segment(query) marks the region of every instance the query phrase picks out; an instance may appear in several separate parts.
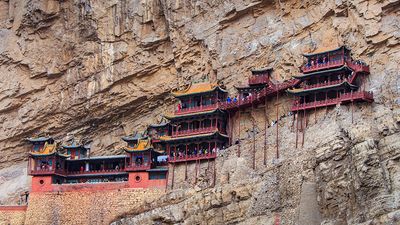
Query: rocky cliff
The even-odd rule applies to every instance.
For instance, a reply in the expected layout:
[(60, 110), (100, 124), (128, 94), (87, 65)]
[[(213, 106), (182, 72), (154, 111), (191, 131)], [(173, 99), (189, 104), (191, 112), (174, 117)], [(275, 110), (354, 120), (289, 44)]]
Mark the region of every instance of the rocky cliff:
[[(149, 212), (124, 219), (117, 223), (141, 221), (160, 221), (164, 223), (223, 223), (266, 224), (280, 221), (284, 224), (300, 224), (301, 215), (310, 215), (325, 224), (395, 224), (399, 222), (400, 176), (399, 115), (400, 13), (400, 0), (357, 0), (247, 1), (122, 0), (100, 1), (79, 0), (67, 1), (45, 0), (9, 0), (0, 2), (0, 128), (0, 169), (26, 161), (27, 144), (22, 140), (39, 132), (50, 134), (61, 142), (73, 138), (90, 141), (93, 153), (99, 155), (116, 153), (115, 146), (121, 143), (119, 137), (159, 120), (162, 113), (171, 110), (172, 100), (168, 92), (192, 81), (206, 78), (223, 82), (230, 92), (234, 92), (233, 85), (245, 84), (251, 68), (269, 66), (274, 67), (274, 78), (278, 80), (286, 79), (299, 72), (298, 67), (304, 62), (300, 53), (322, 47), (334, 47), (344, 44), (351, 47), (354, 58), (365, 60), (371, 67), (366, 89), (374, 92), (375, 101), (372, 105), (362, 104), (355, 105), (353, 125), (350, 118), (351, 110), (346, 105), (310, 114), (303, 147), (295, 148), (292, 121), (287, 117), (280, 122), (279, 138), (280, 160), (274, 160), (275, 130), (268, 130), (268, 160), (266, 166), (257, 161), (262, 158), (264, 126), (262, 113), (248, 112), (244, 118), (242, 155), (239, 159), (234, 154), (236, 145), (226, 151), (227, 156), (219, 158), (216, 165), (217, 181), (215, 188), (171, 192)], [(0, 178), (0, 186), (15, 183), (8, 169)], [(21, 181), (26, 175), (16, 166), (20, 178), (14, 190), (26, 188), (27, 182)], [(301, 200), (303, 196), (312, 196), (314, 191), (318, 204)], [(288, 112), (287, 104), (281, 104), (280, 115)], [(274, 118), (275, 111), (269, 109), (267, 118)], [(245, 153), (250, 151), (255, 146), (257, 156)], [(256, 169), (252, 169), (251, 161), (256, 157)], [(317, 212), (307, 212), (306, 208), (317, 208)], [(256, 132), (256, 144), (250, 140)], [(282, 98), (280, 102), (288, 102), (289, 98)], [(254, 120), (256, 129), (251, 132)], [(198, 207), (202, 201), (206, 206)]]

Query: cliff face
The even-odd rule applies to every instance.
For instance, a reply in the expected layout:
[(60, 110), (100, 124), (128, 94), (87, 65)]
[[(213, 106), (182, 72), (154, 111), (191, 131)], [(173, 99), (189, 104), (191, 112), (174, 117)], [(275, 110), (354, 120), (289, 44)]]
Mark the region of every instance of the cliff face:
[[(221, 180), (216, 187), (223, 188), (233, 184), (232, 191), (239, 185), (243, 176), (249, 176), (247, 197), (241, 199), (231, 198), (233, 205), (222, 201), (221, 207), (211, 206), (210, 211), (231, 207), (232, 217), (218, 222), (243, 222), (245, 218), (259, 219), (265, 217), (263, 221), (274, 221), (273, 216), (276, 211), (290, 224), (295, 223), (298, 214), (303, 183), (308, 182), (316, 185), (319, 211), (325, 224), (360, 223), (371, 220), (393, 221), (400, 216), (394, 213), (399, 207), (399, 112), (400, 16), (398, 0), (370, 1), (356, 0), (316, 1), (312, 0), (296, 1), (233, 1), (126, 0), (104, 1), (9, 0), (0, 2), (0, 147), (1, 151), (0, 168), (23, 162), (26, 158), (27, 146), (22, 140), (39, 132), (48, 133), (63, 142), (71, 138), (91, 140), (93, 154), (114, 154), (122, 136), (159, 120), (161, 114), (172, 109), (171, 89), (205, 77), (223, 82), (232, 94), (234, 85), (245, 84), (251, 67), (274, 66), (274, 77), (278, 80), (286, 79), (299, 72), (298, 67), (303, 63), (301, 53), (321, 47), (334, 47), (344, 44), (350, 47), (355, 58), (365, 60), (372, 69), (365, 88), (374, 92), (375, 102), (371, 105), (357, 105), (355, 111), (355, 124), (351, 125), (351, 110), (342, 106), (325, 112), (318, 111), (316, 122), (306, 130), (304, 148), (294, 149), (294, 132), (288, 128), (292, 123), (288, 120), (281, 123), (280, 136), (282, 156), (281, 162), (253, 170), (247, 166), (240, 170), (240, 162), (248, 162), (254, 156), (244, 154), (241, 158), (218, 159), (217, 172), (229, 167), (238, 179)], [(246, 121), (256, 121), (258, 136), (257, 155), (262, 153), (263, 116), (249, 112)], [(275, 135), (271, 129), (268, 142), (269, 164), (273, 156)], [(0, 185), (4, 185), (11, 180), (10, 176), (1, 176)], [(275, 185), (277, 193), (265, 195), (265, 190), (271, 190), (271, 184)], [(189, 215), (173, 218), (165, 221), (180, 222)], [(279, 109), (282, 114), (288, 111), (287, 102)], [(245, 130), (250, 128), (252, 123), (244, 121)], [(274, 111), (270, 109), (268, 118), (275, 118)], [(252, 149), (250, 141), (244, 148)], [(218, 180), (225, 175), (217, 173)], [(277, 176), (282, 178), (280, 182), (275, 181)], [(22, 189), (27, 182), (20, 182)], [(249, 170), (256, 175), (247, 175)], [(198, 223), (202, 218), (193, 218)], [(197, 195), (208, 194), (200, 191)], [(208, 190), (217, 193), (218, 189)]]

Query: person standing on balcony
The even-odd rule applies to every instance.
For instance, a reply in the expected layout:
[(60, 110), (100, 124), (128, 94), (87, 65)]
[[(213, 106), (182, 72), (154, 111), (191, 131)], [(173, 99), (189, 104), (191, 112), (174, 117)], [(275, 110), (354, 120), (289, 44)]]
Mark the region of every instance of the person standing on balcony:
[(181, 103), (178, 103), (177, 110), (178, 108), (178, 112), (180, 112), (182, 108), (182, 107)]
[(235, 96), (233, 100), (234, 103), (238, 102), (237, 101), (237, 96)]
[(228, 95), (227, 99), (227, 103), (231, 103), (231, 99)]

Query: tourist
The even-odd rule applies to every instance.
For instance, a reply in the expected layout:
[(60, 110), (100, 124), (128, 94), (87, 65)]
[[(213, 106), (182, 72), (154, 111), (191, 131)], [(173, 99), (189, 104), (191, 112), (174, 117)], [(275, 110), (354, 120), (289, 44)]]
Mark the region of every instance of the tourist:
[(227, 103), (231, 103), (231, 99), (228, 95), (227, 102)]
[(178, 103), (177, 110), (178, 108), (178, 112), (180, 112), (182, 108), (182, 107), (181, 103)]
[(233, 100), (234, 103), (238, 102), (237, 101), (237, 96), (235, 96)]

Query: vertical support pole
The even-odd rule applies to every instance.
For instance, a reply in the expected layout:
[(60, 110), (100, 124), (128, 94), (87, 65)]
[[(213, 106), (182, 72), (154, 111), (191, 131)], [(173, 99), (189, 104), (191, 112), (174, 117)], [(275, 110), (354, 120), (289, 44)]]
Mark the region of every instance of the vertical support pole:
[[(306, 121), (304, 121), (304, 127), (302, 124), (302, 147), (304, 147), (304, 141), (305, 131), (306, 125)], [(306, 120), (306, 111), (304, 108), (303, 113), (304, 120)]]
[(185, 163), (185, 182), (187, 179), (187, 160), (188, 148), (188, 144), (186, 144), (185, 147), (186, 147), (185, 152), (185, 160), (186, 158)]
[(195, 167), (195, 184), (197, 184), (197, 180), (198, 168), (198, 161), (196, 158), (195, 164), (196, 162)]
[(276, 106), (276, 157), (278, 160), (279, 156), (279, 129), (278, 131), (279, 123), (278, 124), (279, 116), (279, 107), (278, 103), (279, 99), (279, 91), (277, 91), (277, 96), (276, 101), (277, 99)]
[(229, 111), (228, 112), (228, 129), (229, 133), (228, 131), (229, 139), (229, 146), (233, 145), (232, 144), (232, 140), (231, 125), (232, 127), (231, 119), (231, 115)]
[(314, 119), (315, 125), (317, 123), (316, 120), (316, 93), (314, 93)]
[(172, 176), (171, 180), (172, 178), (171, 185), (171, 190), (173, 190), (174, 186), (174, 177), (175, 165), (173, 162), (172, 167)]
[(351, 90), (351, 116), (352, 124), (354, 124), (353, 118), (354, 114), (353, 116), (354, 112), (354, 108), (353, 95), (353, 90)]
[(267, 163), (267, 128), (268, 124), (267, 115), (267, 97), (265, 94), (264, 111), (264, 126), (265, 130), (264, 139), (264, 146), (263, 161), (264, 167)]
[(298, 119), (299, 115), (297, 110), (294, 115), (295, 115), (296, 123), (296, 136), (295, 147), (297, 150), (298, 144), (298, 129), (299, 117)]
[(237, 157), (240, 157), (240, 144), (241, 146), (240, 134), (241, 118), (241, 112), (240, 107), (239, 105), (238, 118), (239, 116), (238, 123), (238, 146)]
[(176, 148), (177, 146), (175, 144), (174, 149), (174, 161), (176, 161), (177, 151), (176, 153)]
[[(253, 162), (252, 165), (254, 170), (255, 168), (255, 160), (256, 156), (255, 143), (255, 121), (254, 117), (253, 117), (252, 121), (253, 129), (252, 127), (253, 131)], [(252, 106), (251, 111), (251, 115), (253, 116), (253, 104), (250, 106)]]
[(216, 181), (216, 161), (214, 158), (213, 167), (213, 183), (212, 187), (215, 187)]
[(169, 165), (170, 165), (168, 162), (168, 169), (166, 173), (166, 182), (165, 191), (169, 190), (168, 189), (168, 183), (169, 175), (169, 171), (172, 171), (169, 169)]

